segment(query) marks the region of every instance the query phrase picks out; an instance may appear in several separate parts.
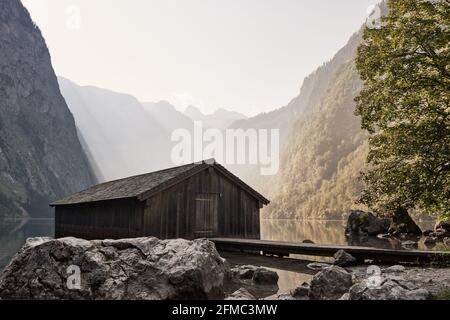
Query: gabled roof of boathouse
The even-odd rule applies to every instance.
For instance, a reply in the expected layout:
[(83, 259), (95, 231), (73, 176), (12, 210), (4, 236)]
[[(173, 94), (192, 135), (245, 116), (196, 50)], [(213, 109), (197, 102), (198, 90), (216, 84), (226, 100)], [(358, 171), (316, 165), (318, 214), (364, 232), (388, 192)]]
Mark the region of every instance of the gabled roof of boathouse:
[(251, 195), (262, 203), (266, 205), (270, 202), (266, 198), (218, 163), (213, 159), (203, 161), (180, 166), (140, 175), (125, 178), (99, 184), (54, 202), (49, 205), (53, 207), (57, 206), (70, 205), (103, 201), (135, 198), (141, 201), (178, 183), (202, 171), (212, 167), (240, 186)]

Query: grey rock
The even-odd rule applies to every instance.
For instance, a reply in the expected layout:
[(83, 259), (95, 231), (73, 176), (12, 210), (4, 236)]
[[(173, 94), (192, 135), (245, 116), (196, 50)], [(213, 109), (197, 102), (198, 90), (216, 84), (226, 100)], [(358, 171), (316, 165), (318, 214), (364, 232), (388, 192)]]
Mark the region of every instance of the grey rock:
[(275, 296), (277, 297), (273, 300), (301, 300), (299, 299), (298, 299), (292, 296), (291, 294), (287, 293), (282, 293)]
[(367, 285), (367, 282), (364, 281), (360, 283), (354, 285), (350, 288), (349, 293), (349, 300), (425, 300), (429, 298), (430, 294), (427, 290), (423, 289), (419, 289), (411, 290), (402, 286), (398, 283), (391, 279), (387, 279), (378, 287), (372, 287)]
[(400, 265), (394, 265), (385, 269), (384, 272), (389, 274), (390, 273), (400, 273), (405, 271), (407, 269), (404, 266)]
[(315, 263), (311, 263), (307, 264), (307, 268), (315, 271), (322, 270), (326, 268), (330, 267), (330, 264), (325, 263), (313, 262)]
[(379, 234), (383, 234), (387, 233), (389, 228), (390, 220), (377, 217), (371, 213), (360, 211), (351, 211), (351, 212), (348, 218), (346, 229), (346, 234), (350, 236), (354, 235), (359, 236), (366, 235), (375, 236)]
[(290, 291), (290, 294), (293, 298), (298, 299), (306, 300), (309, 299), (309, 294), (310, 288), (308, 284), (304, 283), (302, 285), (298, 286)]
[[(194, 299), (217, 298), (223, 297), (223, 281), (227, 272), (225, 263), (216, 250), (213, 243), (205, 239), (190, 241), (180, 239), (174, 240), (159, 240), (155, 238), (146, 238), (115, 240), (91, 241), (73, 238), (66, 238), (54, 240), (47, 238), (32, 238), (27, 241), (0, 276), (0, 298), (5, 299), (146, 299), (178, 299), (188, 297)], [(67, 270), (71, 266), (76, 266), (80, 269), (81, 287), (75, 290), (68, 289), (67, 282), (70, 275)]]
[(258, 267), (250, 265), (242, 265), (244, 266), (240, 266), (232, 268), (231, 269), (231, 274), (233, 278), (238, 279), (252, 279), (255, 271), (259, 268)]
[(259, 269), (255, 270), (252, 278), (254, 283), (260, 285), (270, 285), (272, 286), (277, 285), (279, 277), (277, 273), (273, 271), (263, 268), (257, 268)]
[(435, 237), (427, 236), (423, 239), (423, 243), (426, 245), (432, 245), (436, 244), (437, 240), (437, 238)]
[(417, 289), (409, 291), (406, 294), (406, 299), (404, 300), (426, 300), (430, 298), (430, 293), (428, 290), (421, 288), (422, 289)]
[(305, 283), (293, 289), (288, 293), (285, 292), (283, 293), (273, 295), (266, 298), (263, 300), (309, 300), (309, 285)]
[(244, 288), (240, 288), (224, 300), (257, 300), (255, 296), (251, 294), (248, 290)]
[(346, 293), (342, 295), (341, 298), (337, 299), (340, 300), (350, 300), (350, 294), (348, 293)]
[(339, 250), (339, 251), (335, 253), (334, 258), (334, 264), (343, 267), (350, 266), (356, 263), (357, 261), (357, 259), (350, 254), (348, 253), (343, 250)]
[(446, 219), (444, 220), (440, 220), (436, 222), (435, 226), (435, 230), (441, 230), (450, 232), (450, 219)]
[(447, 246), (450, 246), (450, 237), (447, 237), (443, 239), (443, 243)]
[(321, 271), (312, 278), (310, 286), (310, 297), (314, 299), (337, 299), (347, 292), (352, 285), (352, 275), (342, 268), (338, 266), (331, 266)]

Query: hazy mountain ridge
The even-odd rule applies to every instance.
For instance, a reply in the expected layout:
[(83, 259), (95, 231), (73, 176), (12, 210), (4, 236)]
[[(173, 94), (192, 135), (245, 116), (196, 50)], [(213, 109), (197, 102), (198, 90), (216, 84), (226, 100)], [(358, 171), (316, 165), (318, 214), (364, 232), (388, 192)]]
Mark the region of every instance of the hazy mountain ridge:
[(143, 102), (142, 105), (147, 112), (156, 120), (167, 130), (171, 132), (177, 129), (183, 128), (184, 129), (192, 130), (193, 126), (193, 122), (192, 119), (176, 109), (173, 105), (166, 101), (161, 101), (159, 102)]
[[(174, 166), (171, 157), (172, 148), (180, 142), (172, 140), (172, 133), (178, 129), (186, 129), (193, 138), (194, 120), (184, 113), (179, 111), (169, 101), (149, 102), (140, 102), (133, 96), (105, 89), (89, 86), (80, 86), (67, 79), (60, 77), (59, 82), (62, 94), (74, 116), (83, 148), (97, 177), (101, 181), (105, 181)], [(212, 128), (223, 130), (236, 119), (246, 117), (241, 114), (223, 109), (219, 109), (211, 115), (205, 115), (193, 106), (187, 109), (192, 117), (201, 120), (204, 128)], [(195, 159), (189, 159), (189, 163)]]
[(222, 130), (227, 128), (235, 122), (241, 120), (248, 119), (245, 115), (237, 112), (231, 111), (221, 108), (217, 109), (214, 113), (210, 114), (206, 114), (202, 113), (199, 109), (193, 106), (188, 106), (184, 112), (185, 115), (189, 117), (193, 121), (201, 121), (204, 128), (211, 128), (218, 129)]
[(291, 131), (292, 127), (301, 116), (316, 106), (327, 89), (331, 81), (334, 74), (343, 63), (350, 61), (354, 59), (355, 49), (360, 40), (361, 35), (358, 33), (352, 36), (346, 46), (339, 50), (332, 59), (321, 66), (314, 72), (305, 78), (301, 86), (300, 91), (298, 96), (294, 98), (285, 106), (266, 113), (262, 113), (254, 117), (236, 121), (229, 126), (232, 128), (280, 129), (280, 138), (283, 145)]
[(74, 120), (59, 90), (48, 50), (40, 31), (32, 21), (28, 12), (18, 0), (1, 0), (0, 5), (0, 179), (0, 216), (11, 216), (29, 214), (35, 216), (51, 216), (51, 211), (47, 204), (57, 198), (85, 188), (96, 183), (77, 136)]
[(96, 175), (100, 181), (106, 181), (161, 169), (167, 167), (170, 159), (170, 150), (166, 142), (170, 140), (170, 132), (157, 121), (145, 110), (137, 99), (133, 96), (91, 86), (80, 86), (69, 80), (60, 77), (59, 82), (62, 93), (74, 117), (86, 153), (92, 166), (96, 171)]
[[(290, 151), (298, 142), (293, 140), (291, 136), (295, 134), (301, 127), (302, 120), (307, 119), (310, 113), (313, 113), (320, 109), (320, 103), (330, 86), (333, 85), (334, 76), (344, 64), (354, 60), (357, 47), (361, 40), (361, 31), (351, 36), (347, 44), (335, 54), (331, 60), (325, 63), (309, 76), (305, 78), (301, 86), (299, 95), (290, 101), (288, 105), (267, 113), (263, 113), (251, 118), (234, 122), (229, 128), (256, 129), (276, 129), (280, 130), (280, 148), (281, 156), (280, 163), (282, 169), (291, 164), (286, 164), (287, 155)], [(253, 186), (270, 197), (274, 197), (279, 192), (278, 188), (274, 186), (275, 181), (283, 174), (281, 169), (277, 176), (261, 176), (259, 170), (259, 166), (239, 166), (235, 171), (246, 181)]]

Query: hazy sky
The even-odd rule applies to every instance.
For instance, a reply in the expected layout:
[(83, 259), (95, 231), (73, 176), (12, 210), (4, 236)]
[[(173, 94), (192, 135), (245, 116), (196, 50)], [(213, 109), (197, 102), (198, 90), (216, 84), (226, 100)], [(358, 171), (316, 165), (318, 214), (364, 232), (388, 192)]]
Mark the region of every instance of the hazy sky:
[(367, 14), (367, 9), (378, 0), (101, 0), (22, 0), (41, 29), (49, 47), (56, 73), (83, 85), (92, 85), (132, 94), (142, 101), (169, 100), (182, 110), (189, 104), (196, 105), (205, 112), (211, 112), (220, 107), (231, 109), (251, 115), (283, 106), (298, 94), (303, 78), (332, 56), (364, 22)]

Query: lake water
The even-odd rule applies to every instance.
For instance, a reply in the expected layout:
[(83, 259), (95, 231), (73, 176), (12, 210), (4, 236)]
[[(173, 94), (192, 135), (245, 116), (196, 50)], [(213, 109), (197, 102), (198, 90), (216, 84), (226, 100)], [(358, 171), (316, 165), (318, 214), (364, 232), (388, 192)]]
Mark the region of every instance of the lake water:
[[(307, 221), (285, 220), (261, 220), (261, 238), (267, 240), (273, 240), (295, 242), (300, 243), (305, 240), (310, 240), (318, 244), (360, 245), (365, 246), (371, 246), (381, 248), (394, 248), (401, 249), (401, 241), (389, 239), (368, 238), (348, 240), (344, 235), (345, 221)], [(41, 236), (54, 237), (54, 219), (30, 219), (28, 220), (0, 220), (0, 270), (3, 269), (13, 256), (21, 247), (27, 238)], [(293, 286), (309, 279), (310, 275), (300, 273), (276, 270), (280, 276), (279, 282), (280, 292), (285, 291)], [(424, 229), (432, 229), (434, 222), (428, 221), (418, 223)], [(308, 257), (308, 260), (322, 261), (327, 258), (318, 258)], [(423, 245), (419, 242), (419, 249), (433, 249)]]
[(22, 246), (25, 242), (27, 238), (32, 237), (46, 236), (53, 237), (54, 235), (54, 219), (26, 219), (22, 220), (12, 219), (0, 219), (0, 271), (9, 262), (12, 257)]

